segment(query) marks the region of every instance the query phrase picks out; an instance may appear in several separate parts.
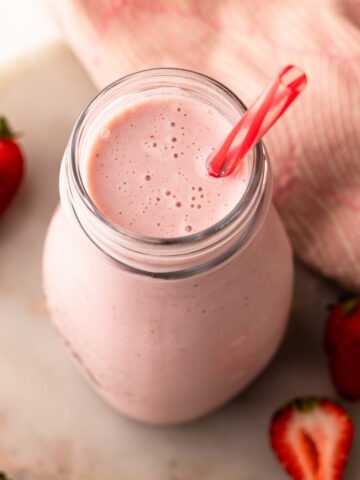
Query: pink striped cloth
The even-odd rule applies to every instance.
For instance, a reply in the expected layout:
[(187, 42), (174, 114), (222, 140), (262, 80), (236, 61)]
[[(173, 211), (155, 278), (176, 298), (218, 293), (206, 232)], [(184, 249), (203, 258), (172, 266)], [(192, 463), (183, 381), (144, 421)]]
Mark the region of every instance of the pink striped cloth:
[(98, 86), (102, 87), (121, 76), (140, 69), (162, 66), (184, 67), (205, 73), (225, 83), (247, 103), (251, 102), (285, 64), (295, 64), (307, 71), (309, 83), (305, 92), (267, 136), (266, 141), (271, 156), (275, 178), (274, 200), (286, 226), (296, 253), (306, 263), (351, 290), (360, 291), (360, 0), (112, 0), (49, 0), (70, 43)]

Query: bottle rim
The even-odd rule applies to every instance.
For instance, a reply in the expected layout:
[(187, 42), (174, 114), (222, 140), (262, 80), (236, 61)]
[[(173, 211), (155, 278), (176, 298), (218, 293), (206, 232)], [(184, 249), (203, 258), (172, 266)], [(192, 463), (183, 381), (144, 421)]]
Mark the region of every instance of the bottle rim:
[(205, 229), (195, 233), (173, 238), (151, 237), (138, 235), (123, 228), (109, 220), (97, 207), (91, 198), (87, 190), (80, 171), (79, 150), (81, 139), (92, 112), (102, 104), (112, 98), (113, 92), (118, 89), (132, 84), (142, 88), (153, 83), (168, 85), (177, 85), (181, 90), (181, 82), (195, 82), (198, 87), (211, 89), (226, 100), (234, 104), (240, 114), (246, 112), (246, 106), (231, 90), (221, 83), (206, 75), (191, 70), (168, 67), (147, 69), (132, 73), (117, 80), (106, 87), (91, 100), (80, 115), (74, 127), (62, 165), (67, 185), (66, 192), (73, 211), (82, 228), (90, 239), (103, 251), (116, 259), (114, 252), (117, 246), (146, 256), (153, 255), (166, 258), (194, 253), (221, 241), (223, 237), (232, 233), (234, 229), (240, 229), (253, 222), (249, 222), (261, 205), (269, 175), (269, 168), (263, 143), (259, 141), (251, 150), (252, 166), (247, 188), (233, 209), (228, 212), (221, 220)]

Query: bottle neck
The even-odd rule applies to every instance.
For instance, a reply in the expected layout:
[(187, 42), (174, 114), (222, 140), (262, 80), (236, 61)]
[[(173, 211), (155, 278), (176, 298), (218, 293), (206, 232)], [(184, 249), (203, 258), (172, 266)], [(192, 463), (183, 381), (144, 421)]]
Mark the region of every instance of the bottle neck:
[(263, 221), (269, 206), (271, 194), (271, 174), (263, 145), (260, 141), (251, 152), (250, 165), (250, 174), (247, 188), (235, 207), (219, 222), (205, 230), (192, 235), (171, 239), (143, 237), (131, 233), (112, 223), (97, 209), (87, 192), (82, 179), (82, 167), (88, 141), (93, 137), (94, 131), (104, 124), (105, 115), (109, 118), (113, 112), (119, 111), (126, 103), (142, 96), (175, 89), (188, 97), (194, 95), (222, 110), (234, 124), (245, 108), (238, 98), (223, 86), (205, 76), (188, 71), (171, 69), (157, 69), (137, 73), (116, 82), (100, 93), (89, 105), (80, 117), (72, 134), (63, 159), (60, 178), (60, 191), (62, 204), (67, 214), (73, 218), (97, 249), (124, 268), (138, 274), (161, 278), (182, 278), (210, 269), (223, 262), (238, 250), (244, 247), (256, 233)]

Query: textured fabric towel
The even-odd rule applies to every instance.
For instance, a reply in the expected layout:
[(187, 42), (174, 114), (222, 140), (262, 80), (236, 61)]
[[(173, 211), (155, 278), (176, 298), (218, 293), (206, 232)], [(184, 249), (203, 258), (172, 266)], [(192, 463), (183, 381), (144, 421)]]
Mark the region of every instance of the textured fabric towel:
[(286, 226), (296, 253), (306, 263), (350, 289), (360, 292), (360, 0), (73, 0), (49, 1), (68, 40), (98, 86), (102, 87), (121, 76), (144, 68), (164, 66), (184, 67), (205, 73), (225, 83), (247, 103), (251, 102), (285, 64), (296, 64), (306, 71), (309, 81), (307, 89), (265, 139), (271, 157), (275, 179), (274, 200)]

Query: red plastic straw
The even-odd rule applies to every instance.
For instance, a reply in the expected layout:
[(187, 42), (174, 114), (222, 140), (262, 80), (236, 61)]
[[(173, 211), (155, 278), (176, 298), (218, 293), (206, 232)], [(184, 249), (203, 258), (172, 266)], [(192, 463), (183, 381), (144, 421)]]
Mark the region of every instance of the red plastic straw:
[(230, 175), (253, 145), (257, 143), (274, 124), (303, 90), (306, 86), (307, 80), (305, 73), (300, 69), (294, 66), (287, 66), (280, 73), (274, 82), (268, 86), (252, 105), (248, 109), (235, 126), (219, 149), (213, 153), (208, 161), (208, 170), (209, 174), (215, 177), (220, 177)]

